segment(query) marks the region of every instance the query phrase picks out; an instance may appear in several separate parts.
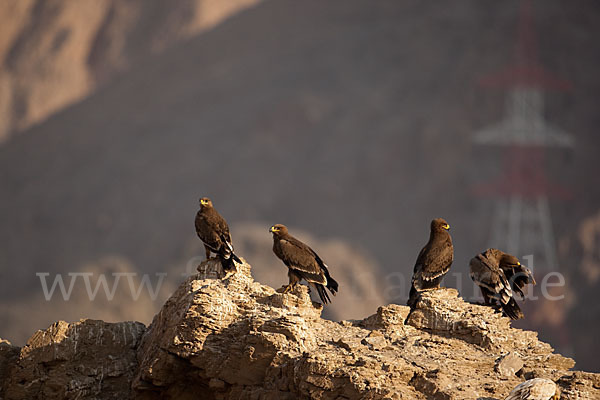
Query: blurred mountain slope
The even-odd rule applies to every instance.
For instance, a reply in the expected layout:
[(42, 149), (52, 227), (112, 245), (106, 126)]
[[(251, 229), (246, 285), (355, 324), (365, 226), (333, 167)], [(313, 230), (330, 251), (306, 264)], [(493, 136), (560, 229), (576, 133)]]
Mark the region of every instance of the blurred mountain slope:
[(211, 28), (227, 17), (257, 2), (259, 0), (179, 0), (166, 2), (153, 0), (107, 0), (103, 1), (87, 0), (70, 1), (50, 0), (4, 0), (0, 5), (0, 84), (2, 91), (0, 98), (0, 140), (43, 120), (54, 112), (85, 97), (120, 71), (126, 70), (131, 64), (139, 63), (149, 55), (160, 52), (174, 43)]

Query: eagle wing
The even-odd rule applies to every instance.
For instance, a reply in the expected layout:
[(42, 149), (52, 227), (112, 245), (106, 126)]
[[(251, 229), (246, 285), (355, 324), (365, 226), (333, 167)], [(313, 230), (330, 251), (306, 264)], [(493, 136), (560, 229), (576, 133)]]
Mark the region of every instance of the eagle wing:
[(500, 293), (505, 286), (509, 286), (504, 275), (497, 265), (496, 265), (484, 255), (480, 254), (470, 260), (470, 275), (472, 279), (477, 285), (482, 286), (494, 293)]
[(216, 222), (218, 232), (222, 241), (228, 243), (230, 246), (232, 241), (228, 225), (224, 218), (219, 214), (215, 213), (217, 217), (215, 222)]
[(232, 249), (231, 244), (231, 239), (228, 226), (225, 220), (216, 212), (210, 213), (206, 213), (198, 212), (195, 221), (195, 226), (198, 237), (212, 250), (216, 253), (220, 252), (224, 244), (227, 244), (227, 247)]
[(501, 270), (495, 261), (486, 257), (486, 254), (480, 254), (470, 260), (470, 275), (473, 281), (479, 286), (488, 289), (490, 292), (495, 294), (495, 298), (500, 301), (501, 304), (505, 305), (509, 303), (513, 297), (513, 294), (509, 282), (502, 269)]
[(440, 245), (425, 246), (420, 252), (415, 265), (413, 279), (413, 283), (417, 283), (416, 288), (421, 290), (421, 282), (424, 281), (429, 282), (441, 277), (448, 272), (453, 261), (453, 248), (451, 243), (445, 242)]
[(512, 319), (518, 319), (523, 318), (523, 314), (515, 300), (509, 283), (503, 271), (498, 265), (497, 259), (492, 253), (486, 252), (471, 259), (470, 264), (470, 276), (475, 283), (482, 288), (482, 293), (485, 298), (486, 302), (493, 299), (498, 301), (506, 315)]
[(278, 246), (274, 247), (277, 255), (288, 267), (296, 272), (300, 275), (308, 282), (316, 283), (324, 285), (327, 285), (327, 279), (321, 266), (322, 262), (313, 250), (307, 245), (292, 237), (289, 236), (278, 240)]
[(502, 268), (503, 271), (511, 285), (512, 290), (520, 294), (521, 298), (524, 298), (523, 288), (528, 284), (536, 285), (536, 282), (531, 271), (527, 267), (520, 265), (515, 268), (508, 267)]

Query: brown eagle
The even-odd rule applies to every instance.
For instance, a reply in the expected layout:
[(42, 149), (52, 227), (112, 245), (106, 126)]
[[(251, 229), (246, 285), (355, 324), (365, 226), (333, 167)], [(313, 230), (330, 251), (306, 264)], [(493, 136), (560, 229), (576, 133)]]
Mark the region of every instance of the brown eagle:
[(452, 240), (449, 232), (450, 226), (443, 218), (438, 218), (431, 221), (429, 240), (420, 252), (416, 261), (414, 268), (409, 298), (407, 304), (413, 308), (418, 298), (418, 293), (427, 290), (439, 288), (440, 283), (445, 275), (450, 269), (454, 257)]
[(211, 252), (216, 254), (220, 260), (224, 270), (230, 270), (235, 268), (234, 261), (241, 264), (241, 261), (234, 253), (231, 237), (227, 223), (223, 217), (217, 212), (209, 198), (205, 197), (200, 199), (200, 210), (196, 213), (195, 223), (196, 233), (203, 243), (206, 251), (206, 258), (209, 259)]
[(323, 262), (316, 252), (307, 245), (290, 235), (286, 226), (279, 224), (271, 226), (270, 231), (273, 235), (273, 250), (275, 254), (288, 268), (289, 283), (284, 290), (285, 294), (303, 279), (311, 285), (315, 287), (321, 300), (325, 304), (332, 302), (331, 301), (325, 289), (326, 287), (334, 296), (338, 290), (338, 283), (330, 276), (327, 265)]
[(486, 306), (497, 302), (501, 307), (504, 313), (511, 319), (516, 320), (524, 317), (524, 316), (514, 297), (514, 292), (520, 293), (522, 299), (524, 297), (522, 289), (527, 283), (536, 284), (530, 270), (523, 266), (516, 257), (496, 249), (491, 248), (480, 254), (472, 258), (470, 262), (470, 275), (473, 281), (479, 286)]

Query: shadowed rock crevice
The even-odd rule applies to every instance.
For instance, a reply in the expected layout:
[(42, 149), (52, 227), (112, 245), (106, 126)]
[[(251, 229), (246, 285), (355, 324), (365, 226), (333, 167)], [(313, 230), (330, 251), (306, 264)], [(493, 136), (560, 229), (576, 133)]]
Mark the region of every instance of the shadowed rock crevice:
[(299, 284), (291, 293), (282, 294), (253, 280), (248, 264), (237, 265), (237, 273), (224, 275), (217, 261), (209, 260), (198, 266), (199, 273), (185, 280), (168, 300), (147, 329), (138, 323), (128, 322), (113, 324), (89, 320), (71, 324), (61, 322), (35, 334), (20, 352), (7, 344), (0, 344), (0, 378), (4, 376), (4, 399), (61, 398), (140, 399), (309, 399), (466, 399), (503, 399), (514, 386), (534, 376), (553, 379), (561, 387), (563, 399), (600, 397), (600, 375), (568, 371), (574, 364), (573, 360), (554, 353), (550, 346), (537, 340), (537, 333), (511, 328), (509, 320), (489, 308), (464, 302), (453, 288), (422, 293), (410, 315), (408, 307), (397, 305), (382, 306), (370, 317), (360, 320), (334, 322), (321, 318), (322, 306), (311, 301), (307, 287)]

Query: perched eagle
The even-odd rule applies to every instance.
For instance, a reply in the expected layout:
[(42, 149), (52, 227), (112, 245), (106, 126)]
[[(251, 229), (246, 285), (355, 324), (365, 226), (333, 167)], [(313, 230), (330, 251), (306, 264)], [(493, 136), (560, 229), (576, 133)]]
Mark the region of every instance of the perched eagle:
[(449, 232), (450, 226), (442, 217), (432, 220), (430, 227), (430, 235), (429, 240), (420, 252), (416, 261), (414, 268), (410, 293), (407, 305), (413, 308), (418, 297), (418, 293), (426, 290), (438, 288), (444, 276), (450, 268), (454, 258), (452, 240)]
[(470, 275), (472, 279), (480, 288), (486, 305), (496, 302), (501, 306), (505, 314), (510, 318), (514, 320), (522, 318), (524, 316), (514, 297), (514, 292), (518, 292), (523, 299), (522, 289), (526, 283), (536, 283), (530, 271), (526, 267), (522, 266), (517, 258), (511, 255), (496, 249), (489, 249), (484, 252), (472, 258), (470, 262)]
[(552, 400), (560, 398), (560, 393), (557, 389), (556, 384), (551, 380), (543, 378), (535, 378), (526, 381), (518, 385), (513, 389), (505, 400)]
[(233, 249), (231, 237), (228, 226), (224, 218), (217, 212), (209, 198), (204, 197), (200, 199), (200, 210), (196, 213), (195, 226), (197, 234), (204, 244), (207, 259), (209, 259), (211, 252), (216, 254), (221, 261), (224, 270), (230, 270), (235, 268), (234, 261), (241, 264), (241, 260), (233, 253)]
[(321, 300), (325, 304), (330, 303), (331, 301), (325, 289), (326, 287), (334, 296), (338, 290), (338, 283), (330, 276), (327, 265), (323, 262), (316, 252), (307, 245), (290, 235), (286, 226), (280, 224), (276, 224), (270, 228), (274, 240), (273, 249), (275, 254), (288, 268), (289, 283), (284, 290), (285, 294), (303, 279), (315, 287)]

